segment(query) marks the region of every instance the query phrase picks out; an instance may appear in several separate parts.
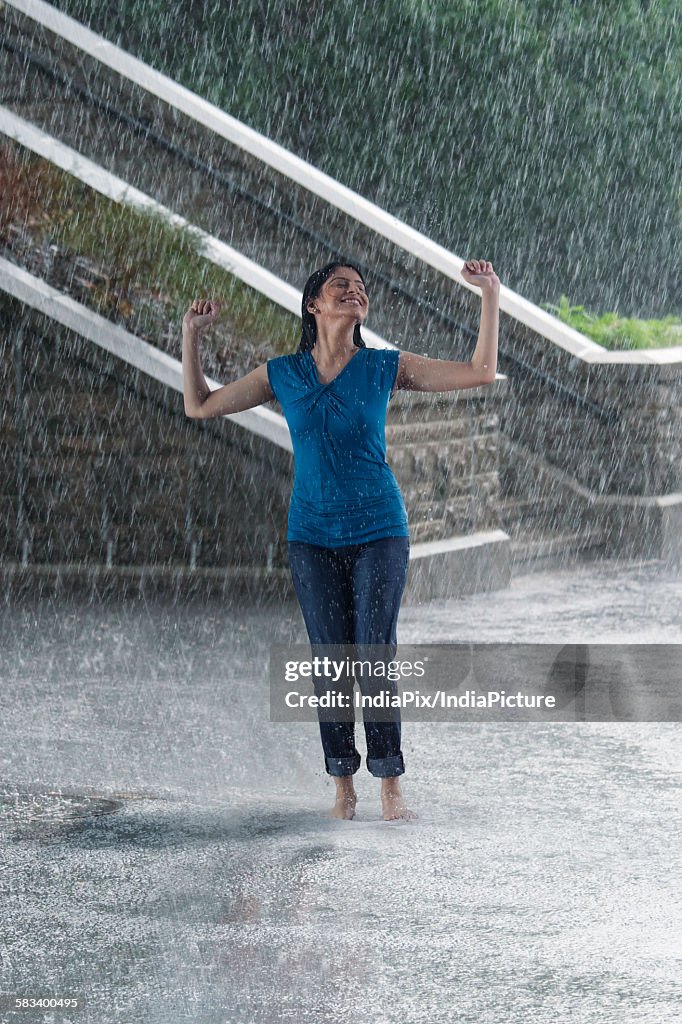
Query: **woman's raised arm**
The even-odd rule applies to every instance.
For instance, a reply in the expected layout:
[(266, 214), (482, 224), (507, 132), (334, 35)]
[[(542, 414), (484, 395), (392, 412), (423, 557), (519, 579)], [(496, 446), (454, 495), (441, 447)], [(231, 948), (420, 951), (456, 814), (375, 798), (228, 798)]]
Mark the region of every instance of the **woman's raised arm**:
[(191, 418), (206, 419), (240, 412), (275, 399), (267, 375), (266, 364), (262, 364), (238, 380), (212, 391), (208, 386), (201, 367), (199, 352), (199, 336), (201, 330), (215, 321), (220, 311), (220, 303), (209, 300), (195, 300), (183, 319), (182, 365), (183, 369), (184, 405), (186, 415)]
[(460, 274), (466, 281), (481, 288), (482, 307), (478, 341), (470, 362), (462, 362), (428, 358), (405, 351), (400, 353), (396, 389), (437, 392), (465, 389), (492, 383), (496, 375), (499, 326), (499, 294), (500, 282), (490, 262), (473, 260), (464, 264)]

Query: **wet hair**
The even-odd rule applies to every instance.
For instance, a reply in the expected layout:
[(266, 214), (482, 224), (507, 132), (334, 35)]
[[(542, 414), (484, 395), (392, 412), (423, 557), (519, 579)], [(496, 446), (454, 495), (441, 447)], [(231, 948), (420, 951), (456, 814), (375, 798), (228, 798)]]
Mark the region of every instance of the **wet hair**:
[[(319, 296), (322, 286), (331, 275), (334, 270), (341, 267), (349, 267), (355, 271), (365, 284), (362, 272), (350, 261), (335, 261), (324, 266), (313, 273), (305, 284), (302, 301), (302, 332), (298, 352), (310, 351), (315, 345), (317, 337), (315, 316), (306, 309), (310, 300)], [(365, 343), (360, 334), (360, 323), (354, 326), (353, 342), (358, 348), (366, 347)]]

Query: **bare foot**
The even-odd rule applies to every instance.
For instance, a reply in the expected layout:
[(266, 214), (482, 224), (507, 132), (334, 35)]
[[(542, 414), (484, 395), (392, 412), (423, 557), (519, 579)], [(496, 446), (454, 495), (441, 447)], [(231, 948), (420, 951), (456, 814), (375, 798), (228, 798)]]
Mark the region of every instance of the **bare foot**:
[(354, 817), (357, 798), (354, 788), (352, 776), (344, 776), (340, 777), (335, 777), (336, 789), (336, 802), (330, 811), (330, 815), (335, 818), (350, 820)]
[(399, 782), (398, 777), (382, 778), (381, 796), (383, 815), (384, 820), (407, 819), (413, 819), (419, 816), (413, 811), (406, 806)]

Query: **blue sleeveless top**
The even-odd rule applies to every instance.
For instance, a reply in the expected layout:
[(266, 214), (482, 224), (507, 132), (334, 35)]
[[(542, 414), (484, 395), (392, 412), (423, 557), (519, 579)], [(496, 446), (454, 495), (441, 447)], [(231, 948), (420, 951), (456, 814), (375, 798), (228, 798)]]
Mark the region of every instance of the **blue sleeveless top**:
[(359, 348), (337, 376), (327, 384), (321, 384), (311, 351), (290, 354), (268, 360), (266, 366), (270, 387), (281, 406), (289, 427), (294, 455), (294, 482), (289, 507), (287, 540), (304, 542), (330, 548), (362, 543), (390, 536), (409, 536), (407, 512), (399, 486), (386, 460), (385, 425), (387, 407), (398, 372), (399, 350)]

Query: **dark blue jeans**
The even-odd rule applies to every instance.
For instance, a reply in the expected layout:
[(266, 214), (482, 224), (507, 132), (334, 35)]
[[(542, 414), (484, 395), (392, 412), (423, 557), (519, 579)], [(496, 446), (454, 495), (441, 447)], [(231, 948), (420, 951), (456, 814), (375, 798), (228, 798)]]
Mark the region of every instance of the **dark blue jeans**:
[[(409, 537), (398, 536), (332, 549), (296, 541), (287, 542), (293, 584), (297, 595), (314, 655), (321, 654), (321, 645), (386, 645), (376, 649), (386, 661), (394, 659), (397, 648), (397, 618), (408, 571), (410, 545)], [(393, 709), (386, 715), (391, 721), (372, 721), (366, 710), (363, 714), (367, 748), (367, 768), (376, 778), (398, 776), (405, 771), (401, 748), (401, 727), (399, 710)], [(353, 775), (361, 765), (361, 758), (355, 746), (355, 721), (325, 721), (318, 715), (327, 774), (335, 776)], [(365, 672), (334, 683), (334, 691), (352, 694), (356, 678), (362, 694), (372, 694), (387, 690), (393, 695), (398, 692), (396, 684), (384, 678), (369, 680)], [(315, 692), (321, 693), (329, 690), (329, 683), (315, 678)]]

